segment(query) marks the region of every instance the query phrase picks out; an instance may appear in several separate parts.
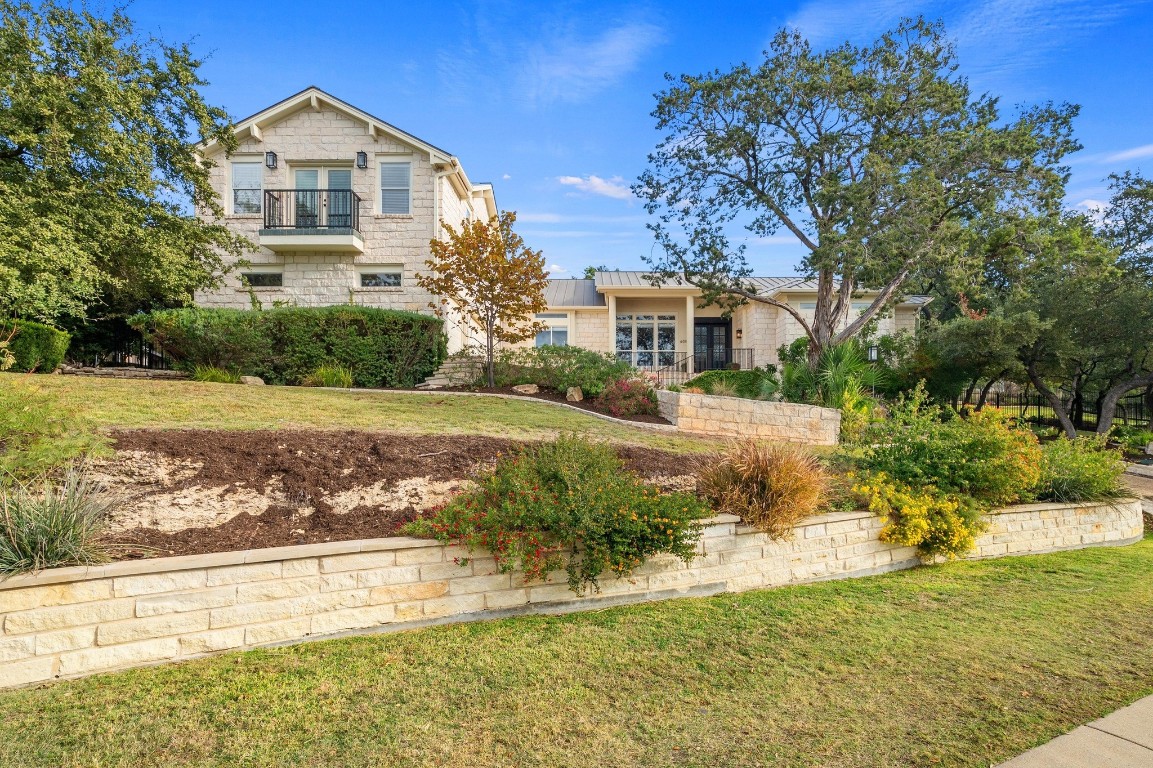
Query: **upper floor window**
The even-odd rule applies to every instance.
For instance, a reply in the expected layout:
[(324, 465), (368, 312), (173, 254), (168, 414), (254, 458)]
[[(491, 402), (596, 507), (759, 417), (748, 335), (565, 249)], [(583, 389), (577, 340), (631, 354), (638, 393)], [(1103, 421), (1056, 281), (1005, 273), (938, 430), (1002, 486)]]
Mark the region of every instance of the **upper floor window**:
[(381, 214), (411, 214), (411, 162), (381, 162), (380, 171), (381, 205), (380, 210)]
[(261, 191), (263, 172), (263, 165), (258, 162), (234, 162), (231, 167), (232, 189), (232, 213), (237, 214), (260, 214), (262, 209)]

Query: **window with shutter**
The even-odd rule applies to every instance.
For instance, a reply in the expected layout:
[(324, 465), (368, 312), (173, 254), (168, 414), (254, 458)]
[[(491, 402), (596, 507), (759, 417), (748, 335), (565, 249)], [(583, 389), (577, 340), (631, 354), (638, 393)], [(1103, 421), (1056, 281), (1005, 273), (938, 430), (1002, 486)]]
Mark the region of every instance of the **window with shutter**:
[(232, 213), (237, 214), (261, 214), (261, 192), (263, 168), (260, 162), (234, 162), (232, 166)]
[(380, 167), (381, 206), (379, 211), (383, 214), (411, 214), (411, 162), (381, 162)]

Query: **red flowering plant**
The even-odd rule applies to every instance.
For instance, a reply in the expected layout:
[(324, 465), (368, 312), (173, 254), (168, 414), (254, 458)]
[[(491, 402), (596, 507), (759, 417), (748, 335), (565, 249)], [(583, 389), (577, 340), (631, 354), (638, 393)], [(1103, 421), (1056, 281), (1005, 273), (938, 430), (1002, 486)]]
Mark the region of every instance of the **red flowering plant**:
[(696, 542), (703, 527), (699, 521), (711, 514), (705, 503), (689, 493), (664, 493), (643, 483), (635, 474), (626, 470), (612, 447), (575, 437), (561, 437), (553, 442), (527, 448), (519, 455), (500, 459), (494, 471), (481, 479), (475, 487), (408, 528), (410, 533), (428, 533), (442, 541), (463, 543), (469, 550), (486, 549), (492, 553), (501, 572), (522, 569), (527, 580), (543, 580), (552, 570), (566, 569), (570, 588), (579, 594), (587, 588), (598, 589), (598, 577), (607, 571), (624, 578), (654, 553), (669, 553), (687, 562), (696, 555)]

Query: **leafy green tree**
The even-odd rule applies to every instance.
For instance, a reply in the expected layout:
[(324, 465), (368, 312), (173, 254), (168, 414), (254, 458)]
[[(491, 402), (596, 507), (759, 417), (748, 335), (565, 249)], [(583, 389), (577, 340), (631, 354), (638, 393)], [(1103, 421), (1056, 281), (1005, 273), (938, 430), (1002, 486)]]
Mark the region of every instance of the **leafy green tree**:
[(120, 9), (103, 16), (51, 0), (35, 3), (0, 0), (0, 313), (51, 322), (100, 314), (123, 314), (153, 303), (187, 303), (196, 289), (215, 284), (224, 266), (223, 254), (240, 255), (247, 244), (218, 223), (207, 223), (191, 215), (190, 206), (217, 218), (223, 215), (209, 182), (209, 169), (192, 148), (198, 135), (235, 147), (226, 112), (205, 102), (201, 94), (200, 62), (185, 45), (173, 45), (136, 35), (131, 20)]
[[(650, 226), (663, 252), (650, 261), (656, 283), (678, 278), (701, 287), (705, 300), (729, 307), (749, 301), (772, 305), (794, 317), (809, 337), (809, 358), (815, 364), (824, 348), (853, 338), (901, 295), (910, 276), (921, 270), (959, 263), (966, 224), (1001, 205), (1038, 211), (1056, 208), (1066, 174), (1060, 158), (1079, 147), (1070, 134), (1075, 106), (1041, 105), (1004, 122), (995, 97), (973, 96), (940, 24), (907, 20), (868, 47), (845, 45), (820, 53), (794, 31), (779, 31), (759, 68), (741, 64), (731, 71), (679, 77), (658, 98), (654, 116), (665, 135), (634, 189), (658, 220)], [(802, 269), (817, 281), (816, 309), (811, 321), (791, 305), (755, 291), (743, 246), (731, 247), (726, 229), (738, 220), (755, 236), (769, 236), (784, 228), (808, 250)], [(864, 287), (878, 289), (877, 298), (849, 323), (853, 295)]]

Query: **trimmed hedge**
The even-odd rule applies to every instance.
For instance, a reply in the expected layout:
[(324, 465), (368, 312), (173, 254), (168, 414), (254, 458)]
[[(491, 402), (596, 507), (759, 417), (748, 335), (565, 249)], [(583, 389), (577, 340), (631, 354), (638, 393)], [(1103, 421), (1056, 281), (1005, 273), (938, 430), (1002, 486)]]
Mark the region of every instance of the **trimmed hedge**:
[(419, 313), (341, 305), (311, 308), (289, 307), (261, 311), (191, 308), (158, 311), (133, 318), (129, 323), (173, 357), (179, 367), (190, 370), (199, 364), (262, 377), (269, 384), (302, 384), (322, 365), (339, 365), (351, 370), (355, 387), (410, 387), (424, 380), (445, 360), (447, 343), (441, 320)]
[(15, 359), (15, 364), (10, 370), (14, 372), (32, 372), (51, 373), (63, 362), (71, 339), (68, 333), (40, 323), (23, 320), (0, 320), (0, 340), (6, 339), (14, 326), (17, 330), (8, 347)]
[(683, 384), (681, 388), (690, 387), (696, 387), (702, 389), (708, 394), (713, 394), (714, 384), (719, 383), (735, 388), (737, 398), (756, 399), (761, 396), (764, 383), (773, 380), (773, 372), (762, 368), (753, 368), (744, 370), (712, 370), (703, 372)]

